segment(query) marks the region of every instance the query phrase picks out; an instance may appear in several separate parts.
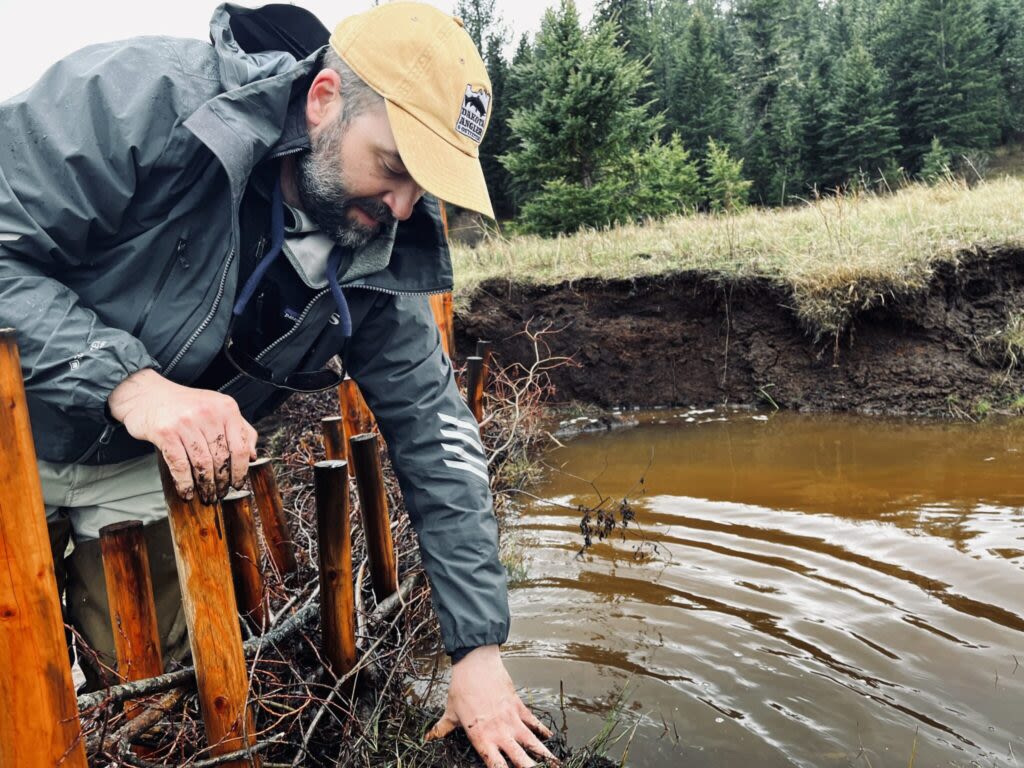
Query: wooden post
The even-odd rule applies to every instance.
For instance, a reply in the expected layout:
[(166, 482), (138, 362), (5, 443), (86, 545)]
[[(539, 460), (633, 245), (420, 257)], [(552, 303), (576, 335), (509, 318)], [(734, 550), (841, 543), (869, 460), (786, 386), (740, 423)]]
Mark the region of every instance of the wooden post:
[(398, 583), (396, 561), (390, 527), (387, 498), (379, 455), (377, 434), (355, 435), (349, 440), (366, 541), (369, 566), (374, 594), (378, 603), (396, 591)]
[(15, 335), (12, 329), (0, 329), (0, 765), (21, 768), (88, 768), (84, 748), (46, 522), (43, 499)]
[(341, 416), (328, 416), (321, 419), (322, 434), (325, 454), (328, 461), (347, 461), (347, 445), (345, 437), (345, 426)]
[(451, 292), (440, 294), (434, 294), (429, 297), (430, 305), (441, 335), (442, 347), (450, 359), (455, 355), (454, 338), (453, 301)]
[(493, 342), (486, 340), (478, 340), (477, 342), (475, 354), (483, 359), (484, 368), (485, 390), (486, 388), (486, 375), (491, 366), (491, 362), (493, 349)]
[(324, 655), (334, 675), (340, 678), (356, 665), (355, 605), (351, 548), (350, 509), (348, 486), (348, 467), (345, 461), (329, 460), (314, 464), (314, 483), (316, 503), (318, 536), (321, 622)]
[(256, 629), (263, 630), (266, 621), (265, 586), (261, 569), (253, 511), (253, 495), (247, 491), (234, 491), (225, 496), (222, 502), (222, 508), (233, 580), (239, 612), (249, 620)]
[(283, 504), (270, 458), (262, 458), (250, 463), (249, 477), (260, 519), (265, 540), (272, 565), (281, 578), (295, 571), (297, 567), (292, 539), (287, 524)]
[[(255, 724), (248, 702), (248, 677), (220, 506), (203, 504), (197, 493), (190, 502), (180, 498), (165, 462), (160, 458), (159, 463), (165, 498), (167, 502), (174, 550), (181, 587), (182, 600), (191, 647), (203, 720), (211, 752), (214, 756), (223, 755), (252, 745), (256, 742)], [(260, 764), (257, 756), (224, 764), (234, 768), (245, 768)]]
[[(99, 530), (104, 574), (119, 677), (124, 683), (157, 676), (163, 673), (160, 639), (147, 549), (141, 521), (126, 521), (105, 526)], [(136, 716), (144, 709), (138, 703), (128, 702), (125, 708), (130, 719)]]
[(350, 439), (353, 435), (368, 433), (376, 431), (376, 423), (372, 412), (367, 405), (355, 381), (347, 375), (339, 387), (339, 398), (340, 412), (344, 421), (346, 438)]
[(475, 356), (466, 357), (466, 398), (470, 409), (479, 424), (484, 419), (483, 406), (484, 367), (483, 358)]

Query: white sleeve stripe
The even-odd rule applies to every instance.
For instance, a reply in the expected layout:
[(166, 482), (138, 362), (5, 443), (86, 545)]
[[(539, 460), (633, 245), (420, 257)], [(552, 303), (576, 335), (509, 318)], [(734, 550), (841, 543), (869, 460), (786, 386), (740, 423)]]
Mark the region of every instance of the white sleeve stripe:
[(437, 414), (441, 420), (446, 423), (469, 431), (475, 435), (477, 432), (477, 425), (459, 419), (442, 413)]
[(486, 470), (487, 464), (483, 459), (472, 455), (461, 447), (444, 443), (441, 445), (445, 451), (456, 454), (465, 460), (477, 464)]
[(458, 431), (441, 429), (440, 433), (442, 437), (454, 439), (464, 443), (470, 446), (482, 454), (484, 453), (482, 447), (475, 437), (466, 434)]
[(489, 478), (487, 473), (470, 464), (463, 462), (453, 461), (445, 459), (443, 463), (449, 467), (462, 470), (468, 472), (481, 478), (485, 483), (489, 483)]

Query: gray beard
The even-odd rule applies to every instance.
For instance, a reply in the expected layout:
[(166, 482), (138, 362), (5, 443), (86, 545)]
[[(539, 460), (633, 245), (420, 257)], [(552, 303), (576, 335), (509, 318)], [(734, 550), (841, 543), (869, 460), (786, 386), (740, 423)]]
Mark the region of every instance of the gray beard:
[[(369, 242), (383, 229), (390, 229), (395, 220), (387, 204), (373, 198), (360, 198), (352, 195), (338, 163), (345, 127), (340, 117), (313, 139), (311, 150), (298, 158), (296, 164), (296, 185), (302, 209), (324, 233), (342, 247), (357, 249)], [(368, 227), (352, 220), (348, 213), (352, 207), (357, 207), (379, 222), (376, 226)]]

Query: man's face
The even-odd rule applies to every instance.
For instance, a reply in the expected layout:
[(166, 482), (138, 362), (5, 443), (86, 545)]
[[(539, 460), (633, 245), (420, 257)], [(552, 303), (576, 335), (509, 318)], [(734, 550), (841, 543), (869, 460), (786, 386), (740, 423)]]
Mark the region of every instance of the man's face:
[(397, 150), (383, 103), (356, 116), (347, 125), (340, 119), (340, 111), (311, 132), (311, 151), (297, 159), (296, 182), (302, 208), (324, 232), (342, 246), (357, 248), (372, 239), (385, 227), (390, 228), (394, 221), (407, 219), (423, 192), (408, 174)]

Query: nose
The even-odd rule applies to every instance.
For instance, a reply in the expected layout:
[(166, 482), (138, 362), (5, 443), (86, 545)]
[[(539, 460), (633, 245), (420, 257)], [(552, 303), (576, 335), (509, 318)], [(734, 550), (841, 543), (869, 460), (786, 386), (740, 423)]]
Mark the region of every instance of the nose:
[(412, 179), (397, 186), (383, 197), (383, 200), (397, 220), (404, 221), (410, 217), (414, 207), (425, 192)]

